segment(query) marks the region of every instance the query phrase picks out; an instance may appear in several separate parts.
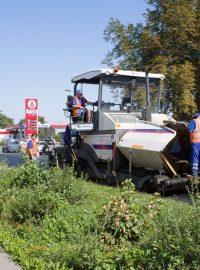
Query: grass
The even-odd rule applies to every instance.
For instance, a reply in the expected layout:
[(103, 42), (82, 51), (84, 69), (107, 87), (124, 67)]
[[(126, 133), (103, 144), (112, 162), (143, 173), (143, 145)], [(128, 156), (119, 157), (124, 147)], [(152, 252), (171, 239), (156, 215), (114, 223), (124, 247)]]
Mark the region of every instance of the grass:
[(56, 168), (50, 171), (38, 168), (37, 164), (31, 161), (26, 161), (23, 165), (17, 168), (9, 168), (4, 164), (0, 165), (0, 242), (2, 247), (12, 255), (13, 259), (20, 263), (25, 269), (52, 270), (72, 269), (76, 270), (87, 269), (104, 269), (109, 270), (120, 269), (146, 269), (150, 270), (163, 269), (176, 270), (200, 269), (200, 234), (199, 199), (197, 190), (191, 194), (195, 203), (190, 205), (172, 200), (165, 200), (156, 195), (151, 195), (136, 192), (132, 184), (128, 181), (121, 189), (95, 184), (82, 178), (76, 179), (72, 168), (67, 168), (64, 172)]

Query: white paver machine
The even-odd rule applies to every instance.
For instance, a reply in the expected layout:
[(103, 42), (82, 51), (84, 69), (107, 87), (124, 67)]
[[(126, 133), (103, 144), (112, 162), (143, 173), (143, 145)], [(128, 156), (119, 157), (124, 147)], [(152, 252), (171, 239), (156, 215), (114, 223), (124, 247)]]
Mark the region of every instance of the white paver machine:
[(77, 162), (79, 170), (83, 171), (91, 178), (99, 179), (109, 183), (118, 183), (126, 179), (132, 179), (138, 189), (152, 190), (175, 189), (183, 188), (189, 179), (189, 134), (184, 123), (178, 122), (166, 114), (162, 113), (162, 108), (167, 105), (162, 102), (162, 92), (164, 75), (146, 72), (128, 71), (115, 69), (100, 69), (89, 71), (72, 78), (74, 85), (74, 96), (77, 89), (82, 89), (85, 97), (90, 100), (97, 98), (97, 100), (90, 109), (92, 112), (92, 123), (83, 122), (83, 119), (76, 119), (76, 124), (72, 116), (71, 108), (67, 108), (65, 111), (69, 119), (70, 141), (66, 146), (71, 148), (71, 155)]

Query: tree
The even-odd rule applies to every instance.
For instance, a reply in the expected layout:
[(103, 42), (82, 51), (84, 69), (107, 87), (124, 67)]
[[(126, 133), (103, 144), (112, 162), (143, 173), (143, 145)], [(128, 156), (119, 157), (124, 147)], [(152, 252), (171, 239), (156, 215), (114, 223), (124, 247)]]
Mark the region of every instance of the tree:
[(47, 137), (54, 137), (55, 133), (55, 129), (50, 127), (51, 128), (39, 128), (38, 134), (39, 132), (39, 138), (41, 139)]
[[(119, 65), (121, 67), (125, 69), (131, 69), (138, 66), (139, 61), (138, 48), (138, 44), (137, 44), (140, 36), (143, 30), (143, 28), (142, 24), (139, 24), (134, 27), (133, 24), (129, 24), (126, 26), (121, 23), (118, 19), (111, 18), (104, 32), (104, 40), (113, 44), (113, 50), (109, 51), (106, 57), (102, 62), (103, 63), (108, 65), (109, 66)], [(116, 62), (118, 63), (114, 63), (114, 60), (118, 61)]]
[(136, 69), (145, 70), (150, 67), (153, 72), (164, 73), (166, 76), (166, 84), (164, 93), (165, 103), (165, 108), (167, 112), (172, 112), (177, 119), (189, 118), (196, 108), (200, 108), (200, 30), (200, 0), (147, 0), (149, 7), (146, 14), (146, 25), (136, 24), (136, 27), (132, 24), (123, 25), (118, 19), (111, 18), (104, 32), (105, 41), (113, 44), (113, 48), (108, 53), (104, 62), (110, 66), (116, 61), (115, 65), (119, 65), (122, 69)]
[(12, 118), (8, 117), (4, 114), (1, 112), (0, 113), (0, 128), (5, 128), (6, 126), (13, 125), (14, 124), (14, 120)]
[(193, 58), (192, 58), (194, 66), (196, 67), (196, 77), (195, 75), (196, 81), (196, 100), (198, 109), (200, 110), (200, 0), (196, 0), (195, 3), (196, 19), (195, 28), (196, 30), (195, 45), (193, 48)]
[(62, 143), (63, 132), (59, 132), (53, 136), (56, 142), (58, 142)]
[(188, 62), (184, 63), (184, 64), (176, 66), (176, 65), (172, 66), (168, 73), (168, 83), (167, 87), (169, 87), (169, 92), (171, 93), (171, 97), (167, 99), (170, 100), (170, 104), (172, 104), (174, 116), (177, 120), (182, 120), (180, 119), (188, 120), (191, 116), (191, 112), (192, 112), (196, 111), (197, 107), (196, 106), (194, 94), (193, 94), (195, 86), (195, 72), (194, 68), (192, 64)]

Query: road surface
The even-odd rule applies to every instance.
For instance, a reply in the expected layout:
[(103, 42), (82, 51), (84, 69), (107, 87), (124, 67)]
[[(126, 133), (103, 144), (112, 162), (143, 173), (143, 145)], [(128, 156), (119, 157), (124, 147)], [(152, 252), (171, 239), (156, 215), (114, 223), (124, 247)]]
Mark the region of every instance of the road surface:
[[(0, 152), (0, 161), (4, 161), (10, 166), (16, 166), (22, 164), (22, 160), (21, 155), (20, 153), (6, 153)], [(48, 164), (48, 156), (46, 155), (40, 155), (39, 160), (40, 164)]]
[(22, 270), (22, 268), (18, 265), (10, 260), (9, 255), (0, 250), (0, 269), (3, 270)]

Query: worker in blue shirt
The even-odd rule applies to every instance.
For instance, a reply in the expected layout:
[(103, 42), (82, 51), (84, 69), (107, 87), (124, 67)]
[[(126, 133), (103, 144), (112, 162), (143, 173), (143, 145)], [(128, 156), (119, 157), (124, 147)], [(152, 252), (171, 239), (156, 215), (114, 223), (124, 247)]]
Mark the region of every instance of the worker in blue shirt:
[(192, 175), (194, 176), (198, 176), (198, 168), (200, 160), (200, 114), (199, 112), (195, 112), (193, 116), (193, 118), (190, 122), (188, 128), (188, 130), (190, 134), (190, 142), (191, 150), (190, 155), (191, 167)]
[(73, 117), (77, 118), (81, 118), (82, 117), (87, 119), (87, 122), (91, 122), (91, 111), (86, 109), (86, 104), (92, 104), (92, 102), (87, 101), (87, 100), (83, 95), (83, 91), (80, 89), (79, 88), (76, 92), (76, 94), (72, 100), (73, 116)]

